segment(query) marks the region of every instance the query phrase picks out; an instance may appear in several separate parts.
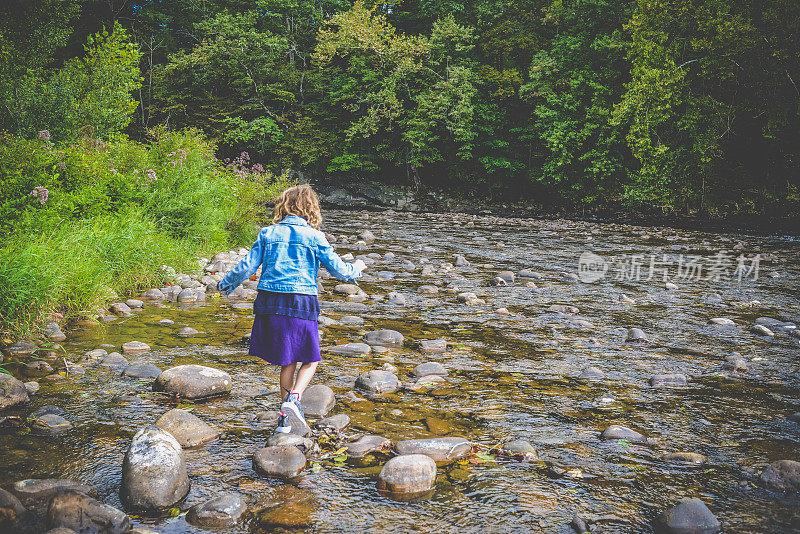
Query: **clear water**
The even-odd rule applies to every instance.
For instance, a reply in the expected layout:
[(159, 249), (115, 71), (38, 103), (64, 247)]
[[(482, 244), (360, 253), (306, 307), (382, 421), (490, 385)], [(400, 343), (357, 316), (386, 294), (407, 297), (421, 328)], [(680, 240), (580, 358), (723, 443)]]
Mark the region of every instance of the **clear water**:
[[(798, 513), (798, 498), (773, 494), (756, 484), (756, 474), (770, 461), (800, 457), (800, 426), (786, 418), (800, 408), (797, 340), (783, 335), (768, 340), (749, 333), (757, 316), (798, 321), (799, 242), (788, 238), (740, 236), (580, 222), (507, 219), (461, 215), (422, 215), (330, 212), (322, 229), (339, 236), (369, 229), (378, 237), (366, 252), (395, 252), (396, 259), (377, 261), (368, 272), (394, 271), (395, 280), (360, 284), (370, 295), (399, 291), (410, 297), (407, 308), (368, 301), (363, 325), (323, 327), (323, 346), (361, 340), (366, 331), (381, 328), (399, 329), (409, 343), (403, 348), (363, 357), (325, 355), (315, 382), (330, 385), (341, 399), (361, 372), (381, 367), (390, 357), (407, 381), (415, 364), (437, 360), (450, 370), (449, 385), (426, 394), (403, 392), (385, 402), (350, 409), (340, 402), (334, 410), (352, 416), (346, 433), (377, 433), (395, 440), (438, 435), (464, 436), (487, 449), (508, 438), (528, 439), (540, 452), (541, 462), (511, 460), (440, 467), (434, 496), (419, 503), (399, 503), (381, 497), (374, 487), (379, 468), (325, 463), (320, 471), (307, 470), (295, 484), (312, 494), (309, 532), (563, 532), (575, 513), (614, 532), (651, 532), (653, 519), (683, 496), (701, 497), (722, 522), (725, 533), (788, 532), (791, 518)], [(247, 355), (242, 339), (251, 326), (251, 311), (234, 309), (225, 299), (211, 297), (203, 307), (149, 306), (129, 318), (73, 331), (64, 346), (71, 361), (99, 345), (138, 340), (150, 344), (153, 352), (128, 359), (165, 368), (186, 362), (208, 365), (230, 372), (235, 384), (231, 397), (197, 404), (192, 412), (223, 431), (222, 437), (206, 446), (186, 451), (192, 487), (180, 510), (227, 492), (242, 493), (253, 508), (283, 482), (258, 476), (252, 469), (252, 453), (263, 444), (271, 429), (256, 416), (279, 405), (276, 370)], [(8, 428), (0, 436), (0, 485), (24, 478), (73, 477), (96, 488), (99, 500), (117, 506), (123, 454), (135, 430), (175, 405), (148, 394), (149, 384), (88, 368), (87, 375), (43, 386), (28, 411), (50, 403), (64, 408), (75, 427), (59, 438), (41, 438)], [(741, 239), (745, 255), (768, 254), (772, 261), (762, 261), (759, 280), (688, 281), (668, 292), (660, 281), (616, 281), (611, 277), (593, 285), (563, 281), (561, 272), (576, 272), (578, 256), (586, 249), (604, 256), (659, 253), (712, 255), (721, 249), (731, 250)], [(609, 424), (624, 424), (657, 440), (651, 447), (599, 441), (600, 432)], [(486, 286), (497, 271), (532, 269), (544, 275), (537, 292), (520, 281), (507, 287)], [(421, 261), (452, 262), (454, 254), (463, 254), (473, 265), (448, 271), (464, 277), (450, 281), (446, 273), (421, 276)], [(691, 378), (687, 389), (652, 389), (647, 384), (652, 374), (681, 371)], [(200, 532), (179, 517), (133, 518), (162, 532)], [(748, 359), (749, 371), (739, 378), (717, 372), (724, 356), (736, 350)], [(574, 305), (594, 327), (584, 328), (544, 310), (554, 303)], [(415, 340), (445, 337), (452, 346), (445, 355), (423, 355), (412, 347)], [(696, 468), (663, 462), (662, 453), (696, 451), (709, 459)], [(626, 344), (622, 328), (641, 327), (652, 341), (646, 345)], [(456, 302), (457, 291), (475, 291), (488, 304), (471, 306)], [(605, 380), (581, 381), (576, 376), (590, 364), (605, 371)], [(707, 327), (710, 317), (730, 317), (739, 325), (734, 331)], [(418, 286), (449, 280), (436, 295), (418, 295)], [(173, 335), (182, 326), (192, 326), (202, 334), (186, 340)], [(606, 409), (593, 408), (592, 403), (605, 392), (616, 398)], [(250, 518), (229, 532), (258, 530)], [(408, 258), (418, 269), (405, 277), (400, 263)], [(176, 321), (173, 327), (155, 325), (161, 317)], [(324, 295), (325, 302), (342, 301), (341, 295)], [(326, 310), (325, 315), (336, 319), (347, 313)], [(507, 307), (513, 315), (493, 313), (498, 307)], [(621, 292), (636, 303), (618, 302)], [(722, 303), (708, 298), (711, 293), (722, 295)]]

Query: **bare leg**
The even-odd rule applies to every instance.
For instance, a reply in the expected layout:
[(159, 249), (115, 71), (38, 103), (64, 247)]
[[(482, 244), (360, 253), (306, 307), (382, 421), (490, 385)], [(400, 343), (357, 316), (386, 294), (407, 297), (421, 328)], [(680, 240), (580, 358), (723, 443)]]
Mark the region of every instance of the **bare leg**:
[(319, 362), (303, 363), (297, 374), (296, 380), (292, 392), (297, 393), (301, 398), (304, 391), (309, 384), (314, 375)]
[(297, 364), (293, 363), (291, 364), (282, 366), (280, 374), (281, 399), (285, 398), (286, 395), (292, 391), (295, 380), (294, 376)]

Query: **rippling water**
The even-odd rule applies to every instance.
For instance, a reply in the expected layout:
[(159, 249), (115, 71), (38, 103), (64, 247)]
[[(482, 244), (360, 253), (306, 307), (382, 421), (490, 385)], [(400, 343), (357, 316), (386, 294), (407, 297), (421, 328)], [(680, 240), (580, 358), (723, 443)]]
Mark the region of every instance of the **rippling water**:
[[(426, 394), (402, 392), (388, 400), (350, 410), (340, 402), (334, 410), (352, 416), (349, 432), (379, 433), (394, 440), (439, 435), (464, 436), (488, 449), (507, 438), (527, 439), (540, 451), (541, 463), (512, 460), (440, 467), (434, 496), (419, 503), (397, 503), (379, 496), (374, 482), (380, 467), (328, 466), (318, 472), (306, 471), (296, 485), (313, 493), (313, 532), (570, 532), (567, 525), (575, 513), (614, 532), (651, 532), (654, 517), (684, 496), (699, 496), (719, 518), (726, 533), (788, 532), (791, 518), (798, 513), (798, 498), (774, 494), (759, 486), (756, 475), (770, 461), (800, 457), (800, 425), (786, 419), (800, 408), (797, 340), (784, 335), (764, 339), (749, 332), (754, 320), (762, 316), (797, 322), (800, 245), (793, 238), (728, 235), (618, 225), (467, 216), (329, 212), (323, 229), (337, 236), (369, 229), (378, 237), (366, 252), (338, 246), (338, 252), (396, 254), (371, 265), (369, 272), (393, 271), (393, 281), (363, 281), (360, 286), (371, 295), (400, 291), (410, 298), (406, 308), (370, 301), (361, 326), (334, 325), (323, 329), (323, 346), (361, 340), (366, 331), (389, 327), (406, 335), (406, 347), (364, 357), (325, 355), (314, 382), (330, 385), (341, 399), (360, 373), (393, 361), (406, 381), (417, 363), (437, 360), (450, 370), (449, 385)], [(253, 505), (280, 482), (258, 476), (252, 469), (252, 455), (271, 430), (255, 419), (258, 413), (279, 407), (276, 370), (247, 355), (242, 336), (250, 331), (251, 311), (232, 308), (226, 299), (210, 297), (206, 305), (152, 307), (106, 325), (73, 331), (64, 345), (69, 359), (76, 360), (88, 349), (138, 340), (150, 344), (153, 352), (128, 359), (162, 367), (194, 362), (227, 370), (235, 381), (232, 396), (197, 405), (192, 412), (223, 431), (222, 437), (203, 447), (186, 451), (192, 488), (181, 509), (227, 492), (239, 492)], [(135, 430), (173, 406), (145, 395), (150, 385), (89, 368), (85, 376), (43, 386), (29, 410), (51, 403), (65, 409), (75, 428), (58, 438), (35, 437), (11, 428), (0, 435), (0, 485), (24, 478), (72, 477), (95, 487), (100, 501), (117, 506), (123, 454)], [(580, 252), (591, 251), (607, 258), (638, 254), (713, 258), (721, 249), (731, 256), (763, 254), (758, 280), (678, 281), (679, 289), (665, 290), (663, 280), (615, 280), (612, 271), (599, 283), (586, 284), (563, 279), (562, 272), (575, 273)], [(657, 440), (649, 447), (600, 441), (599, 434), (608, 424), (626, 425)], [(533, 289), (520, 280), (504, 288), (486, 285), (498, 271), (526, 269), (542, 273)], [(687, 388), (667, 389), (648, 387), (654, 373), (685, 373), (690, 380)], [(164, 532), (200, 531), (179, 518), (134, 519)], [(709, 458), (705, 465), (690, 467), (663, 462), (662, 453), (693, 451)], [(736, 350), (748, 360), (749, 372), (737, 377), (720, 370), (724, 356)], [(451, 345), (446, 355), (424, 355), (414, 349), (414, 341), (441, 337)], [(624, 343), (627, 327), (641, 327), (651, 340), (646, 346)], [(551, 304), (570, 304), (581, 310), (575, 318), (545, 312)], [(474, 291), (486, 304), (467, 307), (455, 299), (459, 291)], [(588, 381), (576, 378), (590, 364), (604, 370), (605, 380)], [(731, 317), (738, 326), (732, 330), (706, 326), (711, 317)], [(326, 315), (335, 319), (345, 315), (332, 306), (344, 297), (325, 294)], [(173, 335), (182, 326), (192, 326), (202, 333), (186, 340)], [(416, 291), (422, 284), (441, 284), (440, 293), (423, 296)], [(455, 254), (464, 254), (471, 266), (447, 269)], [(433, 275), (421, 276), (420, 268), (427, 259), (436, 268)], [(602, 408), (594, 401), (606, 393), (615, 401)], [(248, 532), (255, 526), (247, 522), (230, 531)], [(404, 259), (416, 263), (414, 272), (403, 271)], [(157, 326), (162, 317), (174, 320), (175, 326)], [(512, 315), (493, 313), (504, 306)]]

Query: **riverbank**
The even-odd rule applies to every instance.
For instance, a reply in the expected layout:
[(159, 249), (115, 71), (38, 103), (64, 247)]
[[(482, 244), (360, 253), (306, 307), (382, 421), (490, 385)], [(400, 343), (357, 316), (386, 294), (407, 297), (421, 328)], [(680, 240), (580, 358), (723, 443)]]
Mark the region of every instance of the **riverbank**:
[(761, 213), (738, 213), (719, 211), (714, 214), (701, 215), (695, 212), (665, 212), (649, 206), (636, 207), (622, 202), (599, 204), (595, 207), (578, 209), (565, 205), (549, 204), (534, 196), (512, 199), (492, 199), (478, 189), (471, 191), (465, 187), (459, 190), (441, 189), (426, 190), (416, 194), (407, 186), (393, 185), (374, 180), (361, 180), (356, 183), (334, 182), (327, 179), (311, 179), (310, 183), (319, 194), (322, 205), (327, 209), (368, 210), (382, 210), (391, 209), (402, 212), (443, 213), (460, 213), (506, 217), (577, 220), (591, 222), (606, 222), (647, 226), (662, 226), (680, 229), (765, 235), (785, 234), (800, 235), (800, 218), (797, 211), (790, 211), (785, 204), (772, 210), (766, 209)]

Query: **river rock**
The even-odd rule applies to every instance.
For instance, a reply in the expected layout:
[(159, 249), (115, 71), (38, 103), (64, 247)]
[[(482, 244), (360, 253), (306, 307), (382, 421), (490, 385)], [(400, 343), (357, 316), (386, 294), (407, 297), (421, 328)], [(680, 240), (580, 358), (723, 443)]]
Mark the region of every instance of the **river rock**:
[(339, 319), (339, 323), (343, 325), (351, 325), (358, 326), (363, 325), (364, 321), (363, 317), (349, 315), (345, 315)]
[(122, 349), (123, 354), (140, 354), (150, 352), (151, 349), (150, 346), (145, 343), (138, 341), (131, 341), (123, 344)]
[(771, 463), (761, 474), (760, 478), (762, 482), (772, 489), (791, 493), (795, 494), (800, 493), (800, 462), (789, 460), (782, 460)]
[(756, 324), (751, 327), (751, 332), (757, 335), (769, 337), (774, 337), (774, 332), (765, 326), (761, 324)]
[(130, 518), (123, 512), (109, 505), (101, 503), (83, 493), (73, 490), (66, 490), (55, 495), (49, 505), (46, 517), (47, 528), (51, 529), (60, 528), (68, 528), (80, 533), (116, 534), (128, 531), (131, 527)]
[(18, 380), (9, 374), (0, 372), (0, 410), (4, 410), (11, 407), (21, 404), (26, 403), (30, 401), (29, 395), (24, 383)]
[(124, 369), (130, 365), (130, 362), (121, 354), (117, 352), (112, 352), (104, 357), (99, 363), (98, 366), (106, 369), (119, 371)]
[(159, 289), (155, 288), (147, 291), (142, 294), (142, 298), (149, 300), (161, 300), (165, 299), (165, 294)]
[(302, 451), (311, 451), (315, 443), (310, 439), (294, 433), (283, 433), (275, 432), (266, 440), (265, 447), (290, 446), (296, 447)]
[(724, 327), (735, 327), (735, 322), (728, 318), (719, 318), (713, 318), (709, 319), (708, 324), (713, 326)]
[(163, 371), (158, 367), (152, 364), (147, 363), (145, 364), (137, 364), (131, 365), (125, 368), (122, 373), (123, 376), (140, 379), (154, 379), (160, 375)]
[(522, 269), (516, 273), (518, 278), (523, 279), (534, 280), (538, 280), (542, 279), (542, 275), (540, 273), (527, 269)]
[(72, 490), (82, 493), (89, 493), (92, 491), (90, 487), (74, 480), (68, 479), (26, 479), (14, 483), (10, 488), (11, 492), (25, 504), (29, 504), (48, 500), (58, 493), (67, 490)]
[(529, 460), (538, 459), (539, 457), (538, 453), (531, 443), (526, 440), (511, 440), (502, 445), (502, 451), (509, 455), (518, 456), (522, 456)]
[(19, 340), (5, 347), (3, 351), (4, 353), (13, 358), (19, 358), (31, 355), (40, 348), (32, 342), (25, 340)]
[(673, 373), (671, 374), (664, 374), (654, 375), (650, 380), (650, 385), (653, 387), (685, 387), (687, 384), (687, 379), (686, 375), (679, 373)]
[(603, 371), (597, 367), (593, 366), (589, 366), (582, 371), (578, 378), (582, 379), (593, 380), (604, 379), (605, 375)]
[(464, 256), (460, 254), (455, 254), (454, 259), (453, 265), (456, 267), (465, 267), (470, 266), (470, 262), (466, 260)]
[(130, 307), (126, 304), (122, 302), (118, 302), (110, 305), (109, 311), (115, 315), (123, 317), (132, 315)]
[(633, 343), (647, 343), (650, 341), (644, 331), (638, 328), (629, 328), (627, 335), (626, 342)]
[(700, 499), (694, 498), (683, 498), (677, 506), (666, 512), (660, 517), (665, 533), (672, 534), (717, 534), (721, 529), (721, 524), (714, 515)]
[(370, 453), (387, 451), (391, 445), (391, 441), (387, 438), (377, 435), (366, 435), (355, 441), (346, 445), (347, 449), (347, 455), (354, 458), (361, 458)]
[(648, 444), (648, 439), (643, 435), (629, 428), (618, 425), (611, 425), (602, 432), (600, 436), (602, 440), (626, 440), (631, 443), (642, 444)]
[(734, 372), (745, 373), (748, 369), (748, 365), (746, 359), (737, 353), (735, 353), (730, 355), (726, 356), (725, 361), (722, 365), (723, 369), (729, 370)]
[(199, 418), (191, 413), (179, 408), (175, 408), (163, 414), (156, 420), (155, 425), (173, 435), (183, 448), (195, 447), (213, 440), (219, 436), (219, 432)]
[(352, 284), (343, 283), (341, 284), (337, 284), (334, 288), (334, 292), (338, 294), (349, 295), (355, 295), (363, 293), (359, 286)]
[(418, 454), (410, 454), (390, 459), (382, 468), (378, 478), (377, 488), (381, 492), (391, 497), (402, 499), (406, 497), (411, 497), (424, 494), (432, 490), (436, 479), (437, 469), (435, 462), (429, 456)]
[(180, 329), (174, 334), (180, 337), (190, 337), (198, 334), (199, 332), (195, 329), (191, 327), (184, 327)]
[(436, 285), (426, 284), (421, 286), (418, 289), (418, 293), (423, 294), (431, 295), (439, 293), (439, 289)]
[(458, 301), (468, 305), (474, 305), (485, 304), (484, 300), (478, 298), (474, 292), (463, 292), (456, 295)]
[(401, 333), (394, 330), (384, 329), (380, 330), (372, 331), (366, 334), (364, 338), (365, 342), (371, 346), (394, 347), (402, 347), (404, 341), (404, 337)]
[(469, 441), (464, 438), (458, 437), (435, 437), (437, 438), (415, 439), (396, 442), (395, 449), (400, 455), (411, 455), (422, 454), (428, 456), (437, 462), (446, 462), (465, 457), (471, 451), (472, 445)]
[(667, 462), (697, 465), (703, 464), (707, 461), (706, 457), (699, 453), (687, 452), (676, 452), (662, 455), (662, 460)]
[(442, 353), (446, 352), (447, 348), (447, 343), (445, 339), (439, 338), (441, 339), (427, 340), (421, 340), (419, 343), (420, 351), (424, 353), (431, 354)]
[(368, 394), (378, 394), (393, 393), (399, 389), (400, 383), (396, 375), (387, 371), (379, 370), (374, 370), (361, 374), (357, 379), (355, 385), (356, 388)]
[(66, 336), (63, 332), (58, 324), (54, 322), (49, 322), (44, 329), (44, 333), (51, 341), (56, 342), (61, 342), (66, 340)]
[(285, 478), (296, 478), (305, 467), (306, 463), (306, 457), (297, 447), (288, 445), (280, 445), (282, 446), (265, 447), (256, 451), (253, 458), (253, 464), (256, 471), (267, 476), (273, 476)]
[(24, 374), (30, 376), (42, 376), (53, 372), (53, 367), (45, 361), (39, 360), (35, 360), (24, 365), (23, 372)]
[(303, 394), (301, 403), (305, 416), (317, 418), (326, 416), (335, 406), (336, 402), (335, 394), (331, 388), (322, 384), (317, 384), (308, 387)]
[(131, 298), (131, 299), (126, 300), (126, 304), (132, 309), (136, 309), (143, 308), (144, 304), (143, 300), (135, 299)]
[(419, 378), (432, 375), (441, 376), (448, 376), (448, 370), (441, 364), (437, 362), (427, 362), (417, 365), (414, 369), (414, 374)]
[(366, 355), (373, 351), (369, 344), (355, 342), (336, 346), (326, 349), (333, 354), (350, 355)]
[(388, 305), (401, 306), (407, 306), (407, 300), (406, 296), (401, 293), (397, 292), (389, 292), (386, 297)]
[(139, 430), (133, 437), (123, 462), (120, 497), (124, 505), (131, 509), (144, 512), (151, 512), (171, 507), (186, 496), (190, 488), (184, 453), (180, 444), (170, 433), (152, 425), (147, 425)]
[(187, 364), (170, 368), (161, 373), (155, 380), (153, 386), (154, 390), (174, 394), (186, 399), (197, 399), (228, 394), (232, 389), (232, 381), (230, 375), (223, 371), (209, 367), (192, 364)]
[(339, 431), (345, 428), (350, 422), (350, 418), (347, 414), (341, 413), (319, 420), (315, 425), (315, 427), (320, 428), (331, 428), (335, 430)]
[(12, 528), (26, 512), (26, 509), (16, 496), (5, 490), (0, 488), (0, 532), (12, 532)]
[(260, 496), (259, 504), (263, 507), (257, 512), (256, 521), (262, 529), (267, 532), (290, 530), (305, 532), (312, 530), (315, 520), (315, 501), (314, 494), (308, 490), (299, 488), (290, 484), (274, 487), (271, 494)]
[(24, 385), (29, 395), (29, 396), (34, 395), (39, 391), (40, 387), (39, 383), (35, 381), (28, 381), (30, 382), (25, 382)]
[(228, 528), (238, 523), (247, 508), (246, 504), (243, 498), (237, 494), (229, 493), (221, 495), (203, 503), (191, 507), (187, 513), (186, 519), (190, 524), (205, 528)]
[(72, 426), (70, 422), (60, 415), (53, 413), (47, 413), (34, 417), (28, 418), (32, 434), (41, 435), (53, 436), (69, 430)]
[(571, 316), (579, 313), (579, 309), (576, 306), (555, 304), (550, 306), (547, 310), (548, 312)]

